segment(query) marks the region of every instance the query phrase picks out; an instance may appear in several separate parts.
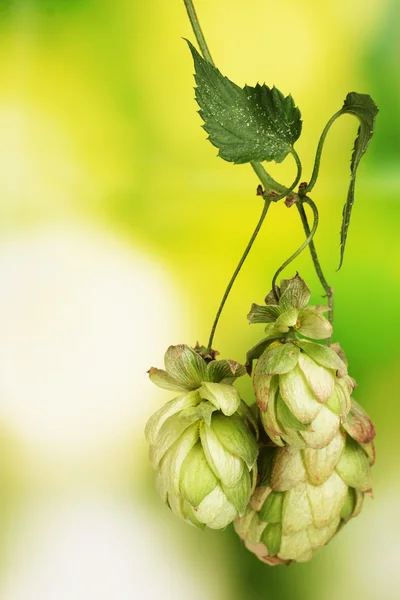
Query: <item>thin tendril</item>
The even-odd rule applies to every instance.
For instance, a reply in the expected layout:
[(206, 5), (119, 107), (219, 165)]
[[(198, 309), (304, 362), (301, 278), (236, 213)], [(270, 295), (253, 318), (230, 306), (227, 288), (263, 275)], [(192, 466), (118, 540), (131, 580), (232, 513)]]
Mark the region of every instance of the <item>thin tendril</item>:
[(276, 284), (277, 279), (281, 272), (294, 260), (298, 257), (305, 248), (309, 245), (313, 238), (318, 226), (319, 218), (318, 210), (315, 204), (311, 199), (307, 197), (303, 201), (303, 203), (307, 203), (311, 208), (313, 212), (314, 217), (314, 221), (313, 226), (307, 238), (303, 243), (279, 268), (276, 272), (273, 278), (272, 283), (272, 289), (274, 294), (277, 302), (279, 299), (278, 288)]
[(208, 347), (211, 349), (215, 333), (221, 313), (234, 283), (246, 259), (266, 217), (271, 201), (270, 199), (265, 199), (261, 216), (245, 250), (234, 272), (226, 289), (216, 315), (214, 321), (209, 338)]

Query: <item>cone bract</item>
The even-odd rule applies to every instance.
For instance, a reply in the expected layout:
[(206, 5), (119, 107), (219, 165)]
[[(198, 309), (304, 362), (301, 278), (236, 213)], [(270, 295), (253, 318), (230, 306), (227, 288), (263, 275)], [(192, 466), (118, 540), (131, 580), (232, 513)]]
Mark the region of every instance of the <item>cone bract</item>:
[(150, 446), (150, 456), (153, 468), (157, 470), (157, 490), (176, 515), (199, 527), (224, 528), (238, 516), (243, 515), (255, 485), (258, 448), (256, 438), (257, 424), (249, 408), (241, 401), (238, 391), (232, 385), (233, 380), (245, 372), (242, 366), (232, 361), (212, 361), (208, 363), (192, 349), (187, 346), (170, 346), (165, 356), (166, 371), (155, 369), (149, 371), (150, 377), (159, 387), (185, 392), (169, 402), (149, 419), (145, 433)]

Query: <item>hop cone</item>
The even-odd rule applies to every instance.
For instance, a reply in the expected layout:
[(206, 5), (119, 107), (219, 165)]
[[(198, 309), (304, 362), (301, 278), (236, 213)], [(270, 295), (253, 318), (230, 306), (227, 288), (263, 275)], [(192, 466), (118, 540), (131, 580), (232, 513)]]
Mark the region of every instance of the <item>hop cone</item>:
[[(292, 279), (281, 283), (281, 293), (278, 305), (253, 306), (249, 316), (250, 322), (269, 322), (266, 329), (269, 336), (248, 353), (248, 364), (258, 357), (253, 380), (256, 399), (261, 412), (261, 420), (268, 435), (278, 446), (291, 445), (297, 448), (322, 448), (328, 445), (338, 432), (341, 417), (345, 417), (350, 409), (350, 397), (355, 382), (347, 375), (347, 367), (335, 351), (324, 345), (299, 338), (298, 333), (317, 339), (329, 337), (333, 329), (322, 313), (323, 307), (306, 307), (310, 296), (310, 290), (298, 275)], [(271, 293), (266, 300), (272, 301)]]
[(150, 457), (153, 468), (157, 471), (157, 488), (162, 498), (176, 515), (199, 527), (224, 528), (237, 517), (244, 514), (256, 481), (256, 465), (258, 450), (255, 434), (257, 426), (251, 412), (241, 400), (238, 391), (232, 384), (235, 378), (245, 373), (244, 367), (232, 361), (207, 361), (194, 350), (187, 346), (170, 346), (165, 355), (165, 371), (153, 368), (148, 372), (152, 381), (163, 388), (180, 392), (179, 396), (169, 402), (150, 418), (146, 426), (146, 437), (150, 445)]
[(285, 442), (297, 448), (323, 448), (332, 441), (339, 429), (341, 417), (345, 417), (350, 408), (350, 396), (354, 386), (353, 380), (348, 376), (345, 364), (331, 348), (305, 340), (297, 340), (284, 343), (274, 342), (263, 352), (255, 368), (253, 382), (257, 403), (261, 411), (261, 419), (267, 433), (278, 446), (283, 446)]
[(264, 447), (260, 453), (259, 464), (259, 482), (244, 516), (235, 520), (235, 529), (249, 550), (265, 563), (274, 565), (290, 561), (305, 562), (311, 559), (319, 549), (327, 543), (348, 520), (360, 513), (365, 493), (371, 492), (371, 479), (370, 468), (374, 461), (374, 448), (372, 440), (375, 434), (374, 425), (354, 400), (346, 425), (338, 431), (332, 441), (323, 449), (306, 448), (302, 450), (289, 446), (282, 448)]

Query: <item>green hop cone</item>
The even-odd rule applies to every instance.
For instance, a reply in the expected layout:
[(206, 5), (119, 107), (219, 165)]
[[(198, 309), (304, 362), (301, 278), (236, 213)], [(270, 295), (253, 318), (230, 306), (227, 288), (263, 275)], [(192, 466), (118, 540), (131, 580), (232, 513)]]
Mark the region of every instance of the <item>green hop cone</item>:
[(189, 346), (170, 346), (165, 355), (165, 371), (152, 368), (149, 372), (150, 379), (160, 387), (180, 392), (179, 396), (166, 404), (150, 418), (146, 426), (145, 434), (150, 446), (150, 457), (153, 468), (157, 471), (157, 488), (160, 495), (176, 515), (199, 527), (207, 526), (214, 529), (223, 529), (238, 516), (244, 514), (256, 481), (258, 448), (256, 438), (257, 424), (251, 411), (241, 399), (237, 390), (232, 384), (236, 378), (246, 373), (244, 367), (233, 361), (221, 360), (211, 360), (211, 355), (204, 358)]
[(346, 366), (333, 349), (326, 346), (305, 340), (295, 340), (284, 343), (274, 341), (263, 353), (256, 364), (253, 380), (254, 389), (263, 425), (267, 433), (278, 447), (286, 443), (297, 448), (311, 447), (317, 449), (327, 446), (337, 434), (341, 419), (345, 417), (351, 406), (350, 396), (355, 383), (347, 374)]
[(341, 418), (345, 418), (351, 406), (350, 396), (354, 386), (353, 380), (348, 376), (346, 364), (334, 350), (322, 344), (301, 338), (299, 334), (317, 339), (329, 338), (333, 329), (322, 313), (326, 308), (307, 306), (310, 296), (310, 290), (302, 279), (297, 275), (290, 280), (283, 280), (280, 287), (267, 296), (265, 306), (253, 305), (248, 317), (251, 323), (267, 323), (266, 331), (268, 335), (247, 354), (247, 367), (251, 371), (253, 359), (258, 359), (254, 372), (253, 382), (257, 403), (260, 409), (263, 426), (273, 442), (279, 446), (288, 444), (300, 449), (308, 447), (316, 449), (325, 447), (332, 441), (339, 429)]
[(235, 530), (245, 543), (246, 547), (265, 563), (273, 565), (294, 561), (305, 562), (311, 559), (321, 547), (327, 544), (345, 523), (360, 513), (365, 493), (371, 493), (371, 468), (375, 455), (373, 441), (375, 434), (374, 425), (364, 411), (353, 401), (345, 429), (341, 428), (330, 443), (323, 449), (306, 448), (302, 450), (289, 446), (283, 448), (265, 447), (260, 451), (259, 464), (259, 482), (244, 516), (235, 520)]

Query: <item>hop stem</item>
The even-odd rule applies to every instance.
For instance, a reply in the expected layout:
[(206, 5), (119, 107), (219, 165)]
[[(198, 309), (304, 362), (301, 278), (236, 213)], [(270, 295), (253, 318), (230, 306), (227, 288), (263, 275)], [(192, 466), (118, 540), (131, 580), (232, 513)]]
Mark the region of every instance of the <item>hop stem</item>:
[[(321, 267), (317, 253), (315, 245), (312, 239), (309, 243), (309, 248), (310, 252), (313, 262), (315, 270), (323, 288), (325, 289), (328, 305), (329, 311), (328, 316), (330, 323), (333, 324), (333, 316), (334, 312), (333, 303), (333, 290), (326, 280)], [(296, 205), (301, 218), (304, 230), (307, 237), (311, 236), (310, 235), (310, 228), (305, 210), (302, 202), (298, 201)]]
[(319, 221), (319, 216), (317, 207), (311, 199), (307, 197), (302, 201), (308, 204), (311, 208), (313, 212), (314, 218), (314, 222), (311, 231), (307, 223), (308, 231), (307, 238), (299, 248), (279, 267), (274, 276), (272, 282), (272, 289), (274, 294), (277, 301), (279, 300), (278, 292), (278, 288), (276, 284), (277, 279), (280, 274), (291, 262), (297, 258), (306, 247), (310, 245), (317, 229)]
[(184, 2), (188, 15), (191, 25), (203, 57), (214, 66), (215, 65), (210, 52), (199, 22), (195, 8), (192, 0), (184, 0)]

